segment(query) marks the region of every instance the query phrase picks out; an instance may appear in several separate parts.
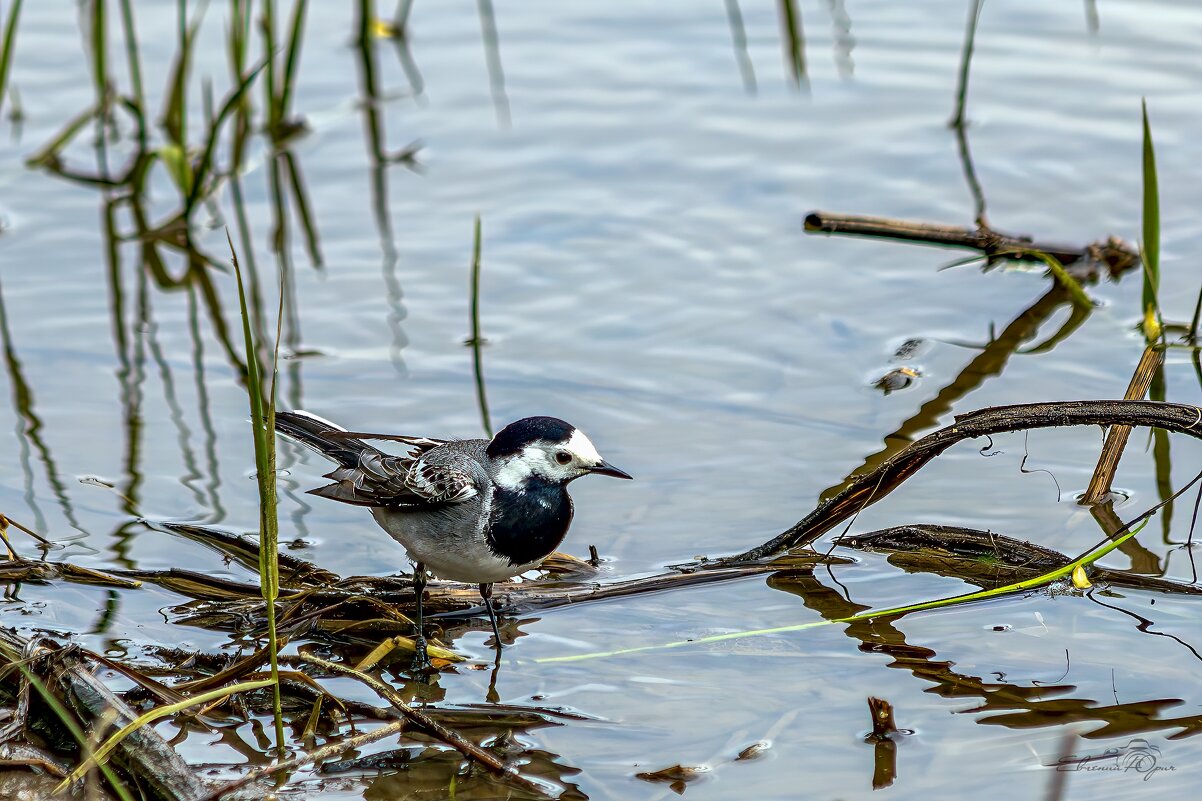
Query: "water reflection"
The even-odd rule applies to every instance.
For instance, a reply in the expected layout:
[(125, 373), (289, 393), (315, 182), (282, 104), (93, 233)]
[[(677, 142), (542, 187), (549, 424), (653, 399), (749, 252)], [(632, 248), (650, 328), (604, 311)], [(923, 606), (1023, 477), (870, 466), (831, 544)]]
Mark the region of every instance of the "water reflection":
[(836, 69), (840, 78), (851, 79), (854, 75), (855, 69), (852, 55), (856, 42), (851, 32), (852, 26), (852, 21), (846, 7), (845, 0), (828, 0), (828, 7), (831, 18), (833, 43)]
[(731, 33), (733, 49), (745, 92), (750, 95), (756, 94), (757, 86), (754, 66), (748, 52), (747, 38), (742, 14), (738, 0), (725, 0), (728, 23)]
[(916, 412), (883, 439), (884, 447), (866, 457), (860, 466), (848, 473), (847, 478), (823, 491), (820, 498), (826, 501), (846, 488), (854, 476), (874, 469), (906, 447), (921, 434), (939, 426), (958, 403), (993, 377), (1001, 375), (1012, 355), (1024, 353), (1020, 346), (1036, 337), (1040, 329), (1057, 311), (1067, 306), (1072, 308), (1071, 314), (1054, 335), (1030, 352), (1046, 352), (1078, 328), (1088, 314), (1074, 305), (1068, 292), (1058, 284), (1054, 284), (1037, 300), (1013, 319), (999, 334), (991, 331), (989, 340), (982, 345), (970, 344), (963, 346), (981, 351), (929, 400), (923, 403)]
[(54, 457), (43, 435), (43, 423), (35, 410), (35, 402), (32, 389), (25, 377), (22, 365), (15, 348), (3, 297), (3, 287), (0, 285), (0, 343), (3, 347), (5, 364), (13, 395), (13, 407), (19, 418), (16, 432), (20, 445), (22, 471), (25, 478), (25, 498), (33, 516), (41, 531), (45, 531), (46, 521), (35, 501), (32, 482), (33, 471), (30, 459), (30, 445), (35, 452), (42, 465), (46, 481), (57, 501), (67, 523), (81, 535), (86, 537), (88, 532), (81, 526)]
[(497, 119), (498, 126), (504, 130), (512, 126), (508, 96), (506, 94), (504, 73), (501, 61), (499, 39), (491, 0), (476, 0), (489, 78), (489, 84)]
[[(937, 650), (909, 642), (895, 619), (857, 620), (840, 626), (847, 636), (858, 641), (861, 651), (887, 654), (893, 658), (888, 667), (908, 671), (918, 679), (934, 684), (932, 691), (945, 698), (977, 698), (981, 703), (958, 713), (978, 715), (977, 722), (1019, 729), (1054, 726), (1076, 723), (1101, 723), (1081, 736), (1091, 739), (1126, 736), (1138, 733), (1162, 732), (1177, 738), (1202, 731), (1202, 713), (1163, 718), (1163, 713), (1184, 703), (1180, 698), (1164, 698), (1110, 704), (1104, 699), (1065, 697), (1079, 688), (1069, 684), (1032, 684), (1028, 686), (1006, 681), (997, 673), (998, 680), (992, 681), (957, 670), (955, 661), (938, 659)], [(839, 592), (824, 585), (814, 577), (794, 574), (769, 578), (769, 586), (800, 597), (806, 607), (819, 613), (824, 619), (837, 621), (867, 610), (871, 607), (848, 600)]]
[[(361, 0), (357, 6), (355, 47), (363, 125), (370, 160), (372, 208), (380, 243), (385, 297), (390, 310), (387, 319), (392, 335), (391, 358), (398, 375), (406, 374), (402, 353), (408, 342), (401, 325), (406, 316), (403, 300), (404, 294), (397, 273), (399, 257), (396, 247), (389, 202), (388, 171), (391, 165), (400, 164), (412, 169), (417, 169), (416, 154), (421, 145), (412, 143), (391, 154), (386, 148), (376, 63), (375, 41), (371, 34), (374, 7), (370, 0)], [(398, 54), (409, 54), (405, 43), (409, 6), (403, 3), (398, 6), (397, 19), (401, 24), (397, 27)], [(415, 92), (420, 94), (420, 74), (417, 85), (413, 83), (415, 72), (406, 71)], [(402, 64), (411, 62), (411, 56), (402, 55)]]
[(968, 20), (962, 50), (957, 90), (955, 111), (949, 125), (955, 133), (958, 152), (964, 175), (974, 202), (975, 213), (974, 218), (979, 227), (988, 228), (985, 213), (985, 197), (976, 173), (970, 150), (966, 131), (968, 123), (965, 113), (971, 64), (976, 33), (984, 0), (973, 0), (968, 16)]
[(800, 8), (795, 0), (777, 0), (780, 22), (781, 40), (784, 51), (787, 77), (795, 87), (808, 89), (809, 83), (806, 71), (805, 42)]

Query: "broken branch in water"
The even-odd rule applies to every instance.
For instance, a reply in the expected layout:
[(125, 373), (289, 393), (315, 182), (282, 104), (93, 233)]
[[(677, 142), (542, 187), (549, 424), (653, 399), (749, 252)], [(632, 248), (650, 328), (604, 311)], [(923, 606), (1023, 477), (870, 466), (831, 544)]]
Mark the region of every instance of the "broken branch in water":
[[(852, 477), (844, 488), (783, 533), (761, 545), (731, 557), (676, 565), (673, 572), (624, 582), (576, 584), (558, 582), (509, 584), (496, 588), (505, 601), (505, 611), (531, 611), (587, 601), (676, 588), (695, 583), (733, 578), (757, 572), (795, 568), (810, 569), (814, 562), (799, 566), (765, 559), (808, 544), (865, 507), (880, 500), (943, 451), (962, 440), (1027, 429), (1082, 425), (1125, 425), (1154, 427), (1202, 438), (1202, 408), (1154, 401), (1120, 400), (1050, 402), (993, 407), (957, 416), (954, 423), (921, 438), (868, 472)], [(297, 594), (326, 604), (353, 603), (356, 594), (384, 590), (377, 598), (390, 600), (384, 585), (391, 579), (347, 579), (337, 588), (313, 588)], [(430, 596), (446, 603), (442, 611), (475, 612), (475, 604), (468, 601), (469, 589), (457, 585), (446, 585)], [(201, 610), (203, 619), (194, 620), (202, 625), (223, 627), (213, 616), (242, 620), (254, 617), (252, 607)], [(131, 574), (146, 581), (152, 579), (145, 571)], [(373, 633), (370, 628), (361, 628), (362, 633)], [(195, 575), (188, 584), (199, 584)]]
[[(499, 584), (496, 591), (506, 612), (531, 612), (565, 605), (665, 590), (779, 570), (809, 570), (822, 556), (795, 554), (780, 558), (786, 551), (808, 544), (870, 504), (880, 500), (943, 451), (962, 440), (1026, 429), (1081, 425), (1121, 425), (1154, 427), (1202, 438), (1202, 410), (1193, 406), (1138, 400), (1056, 401), (988, 408), (956, 417), (954, 423), (920, 438), (869, 471), (850, 478), (844, 488), (783, 533), (761, 545), (731, 557), (675, 565), (673, 571), (649, 577), (609, 582), (528, 582)], [(351, 577), (332, 587), (316, 587), (281, 592), (281, 603), (297, 602), (323, 604), (316, 619), (308, 612), (299, 619), (307, 625), (324, 625), (328, 630), (372, 636), (398, 634), (407, 621), (363, 616), (371, 609), (361, 608), (366, 601), (392, 601), (395, 594), (412, 595), (408, 579)], [(196, 598), (220, 599), (222, 603), (190, 608), (188, 622), (215, 628), (238, 627), (254, 621), (261, 606), (254, 598), (253, 586), (212, 578), (177, 570), (164, 573), (111, 571), (116, 575), (151, 581)], [(472, 615), (479, 611), (471, 587), (441, 583), (430, 587), (430, 605), (442, 616)], [(319, 575), (299, 569), (298, 574)]]
[(1099, 265), (1104, 266), (1110, 276), (1115, 276), (1140, 264), (1138, 250), (1114, 236), (1084, 247), (1078, 247), (1036, 242), (1029, 236), (1004, 234), (985, 226), (969, 228), (861, 215), (847, 215), (813, 210), (804, 219), (805, 232), (888, 238), (921, 243), (934, 246), (966, 248), (979, 251), (990, 263), (1000, 260), (1042, 262), (1034, 253), (1039, 252), (1052, 256), (1064, 266), (1073, 266), (1074, 277), (1081, 278), (1083, 273), (1096, 274)]
[(956, 416), (954, 422), (917, 440), (870, 471), (851, 478), (845, 488), (780, 535), (761, 545), (737, 555), (703, 564), (723, 567), (757, 561), (793, 548), (809, 544), (841, 522), (881, 499), (952, 445), (967, 439), (1029, 429), (1084, 425), (1123, 425), (1152, 427), (1202, 438), (1202, 410), (1194, 406), (1152, 401), (1116, 400), (1050, 402), (992, 407)]
[[(1112, 482), (1131, 430), (1131, 426), (1119, 424), (1113, 426), (1107, 431), (1102, 450), (1094, 472), (1084, 494), (1078, 502), (1085, 506), (1101, 503), (1110, 492)], [(1163, 363), (1163, 349), (1149, 345), (1145, 350), (1134, 372), (1124, 397), (1128, 400), (1139, 400), (1145, 397), (1157, 371)]]

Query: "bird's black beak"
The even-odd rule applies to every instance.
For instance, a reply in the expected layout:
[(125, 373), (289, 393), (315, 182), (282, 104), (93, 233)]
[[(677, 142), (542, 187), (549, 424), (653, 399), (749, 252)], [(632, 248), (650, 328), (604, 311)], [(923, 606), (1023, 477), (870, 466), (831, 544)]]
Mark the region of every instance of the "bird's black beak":
[(624, 471), (604, 461), (598, 464), (589, 468), (589, 472), (596, 474), (605, 475), (628, 480), (634, 478)]

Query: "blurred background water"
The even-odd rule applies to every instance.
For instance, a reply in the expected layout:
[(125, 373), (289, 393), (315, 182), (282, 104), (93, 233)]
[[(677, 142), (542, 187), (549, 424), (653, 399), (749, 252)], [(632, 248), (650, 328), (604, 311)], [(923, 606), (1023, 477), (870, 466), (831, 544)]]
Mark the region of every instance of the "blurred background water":
[[(1064, 302), (1037, 319), (1009, 360), (912, 426), (905, 425), (1050, 286), (1038, 269), (938, 269), (963, 254), (889, 242), (806, 236), (800, 220), (811, 208), (970, 225), (975, 213), (951, 119), (969, 2), (496, 3), (417, 3), (402, 39), (381, 34), (359, 49), (351, 4), (311, 4), (293, 106), (310, 130), (286, 143), (308, 206), (289, 188), (279, 217), (269, 141), (254, 134), (241, 184), (267, 319), (274, 319), (276, 275), (288, 275), (281, 401), (361, 429), (455, 437), (484, 434), (469, 347), (469, 271), (474, 216), (481, 216), (483, 368), (492, 425), (537, 413), (568, 418), (638, 481), (574, 484), (577, 518), (565, 549), (580, 556), (595, 544), (612, 576), (642, 575), (693, 557), (741, 551), (787, 528), (901, 428), (911, 437), (987, 404), (1121, 396), (1141, 352), (1139, 275), (1090, 289), (1102, 304), (1069, 339), (1039, 349), (1070, 317)], [(687, 788), (689, 798), (866, 797), (874, 768), (864, 696), (888, 697), (911, 736), (899, 748), (894, 798), (1042, 793), (1066, 728), (1090, 737), (1078, 751), (1123, 746), (1141, 732), (1176, 770), (1152, 776), (1075, 772), (1069, 793), (1102, 799), (1196, 787), (1199, 721), (1196, 600), (1128, 590), (1106, 602), (1156, 621), (1151, 626), (1080, 596), (1046, 593), (909, 616), (861, 633), (840, 626), (568, 664), (532, 660), (814, 621), (816, 599), (878, 607), (954, 594), (962, 582), (900, 570), (866, 553), (806, 584), (758, 579), (560, 610), (522, 621), (497, 682), (502, 701), (562, 704), (597, 720), (519, 734), (522, 744), (549, 753), (588, 798), (662, 797), (669, 790), (633, 776), (677, 763), (714, 768)], [(225, 225), (243, 249), (227, 189), (197, 213), (191, 235), (209, 282), (191, 280), (181, 251), (163, 249), (163, 272), (150, 268), (129, 207), (109, 205), (117, 192), (25, 163), (96, 99), (88, 4), (25, 3), (10, 77), (23, 117), (0, 121), (0, 278), (5, 358), (0, 510), (68, 547), (55, 557), (94, 567), (190, 568), (247, 579), (205, 548), (138, 522), (182, 519), (249, 532), (258, 525), (254, 465), (239, 366), (221, 342), (240, 337)], [(968, 92), (966, 134), (992, 226), (1081, 246), (1110, 235), (1140, 236), (1140, 99), (1146, 97), (1161, 171), (1164, 316), (1188, 322), (1197, 295), (1202, 107), (1202, 10), (1190, 2), (986, 3), (979, 22)], [(1072, 498), (1088, 481), (1101, 441), (1095, 429), (999, 436), (992, 459), (965, 443), (856, 520), (854, 531), (929, 521), (988, 529), (1077, 554), (1099, 539), (1098, 525)], [(0, 622), (20, 629), (77, 635), (89, 647), (125, 654), (162, 643), (209, 651), (233, 647), (222, 634), (174, 625), (158, 610), (180, 602), (171, 592), (24, 584), (0, 605)], [(362, 511), (302, 495), (328, 469), (319, 458), (283, 447), (281, 538), (299, 555), (344, 575), (405, 571), (403, 552)], [(175, 4), (135, 3), (148, 105), (158, 109), (176, 50)], [(204, 129), (203, 80), (228, 92), (225, 3), (208, 8), (194, 49), (191, 125), (196, 139)], [(1187, 502), (1138, 537), (1157, 573), (1192, 581)], [(1129, 519), (1163, 496), (1145, 433), (1136, 431), (1117, 478)], [(308, 785), (320, 797), (384, 799), (419, 791), (388, 772)], [(126, 161), (129, 139), (99, 150), (90, 127), (62, 153), (58, 168), (90, 172)], [(919, 339), (919, 380), (889, 395), (872, 388), (904, 341)], [(1167, 354), (1167, 399), (1198, 404), (1200, 387), (1187, 351)], [(150, 173), (143, 211), (158, 222), (178, 208), (178, 193), (161, 165)], [(179, 748), (193, 762), (240, 763), (239, 749), (192, 731)], [(442, 675), (436, 692), (451, 701), (483, 701), (487, 672)], [(1182, 485), (1200, 464), (1197, 443), (1173, 438), (1169, 484)], [(773, 746), (758, 760), (730, 763), (740, 749), (765, 737)], [(803, 39), (791, 57), (782, 9), (792, 7)], [(483, 630), (454, 643), (467, 654), (488, 657)], [(115, 44), (105, 70), (127, 86), (127, 65)], [(363, 55), (371, 59), (377, 100), (369, 103)], [(908, 658), (872, 646), (904, 643)], [(415, 156), (383, 165), (379, 152)]]

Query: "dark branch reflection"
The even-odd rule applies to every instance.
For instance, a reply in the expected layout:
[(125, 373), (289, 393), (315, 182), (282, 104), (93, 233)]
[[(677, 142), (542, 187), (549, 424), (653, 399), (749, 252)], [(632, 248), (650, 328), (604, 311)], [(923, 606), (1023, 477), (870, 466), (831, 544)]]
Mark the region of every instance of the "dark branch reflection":
[[(1003, 680), (991, 681), (955, 669), (956, 662), (938, 659), (936, 650), (907, 642), (905, 634), (896, 626), (903, 618), (853, 621), (839, 624), (846, 635), (859, 642), (860, 651), (885, 654), (893, 658), (888, 667), (908, 671), (918, 679), (932, 684), (930, 691), (945, 698), (978, 699), (980, 703), (958, 713), (978, 715), (978, 723), (1017, 729), (1039, 728), (1076, 723), (1102, 723), (1082, 736), (1097, 739), (1153, 732), (1172, 732), (1171, 738), (1202, 732), (1202, 713), (1163, 718), (1165, 712), (1184, 703), (1176, 698), (1151, 699), (1126, 703), (1104, 703), (1102, 699), (1065, 697), (1077, 690), (1075, 685), (1055, 683), (1025, 686)], [(770, 587), (799, 596), (806, 607), (815, 610), (826, 620), (836, 620), (866, 611), (869, 607), (847, 600), (841, 593), (827, 587), (812, 575), (778, 574), (767, 581)]]

